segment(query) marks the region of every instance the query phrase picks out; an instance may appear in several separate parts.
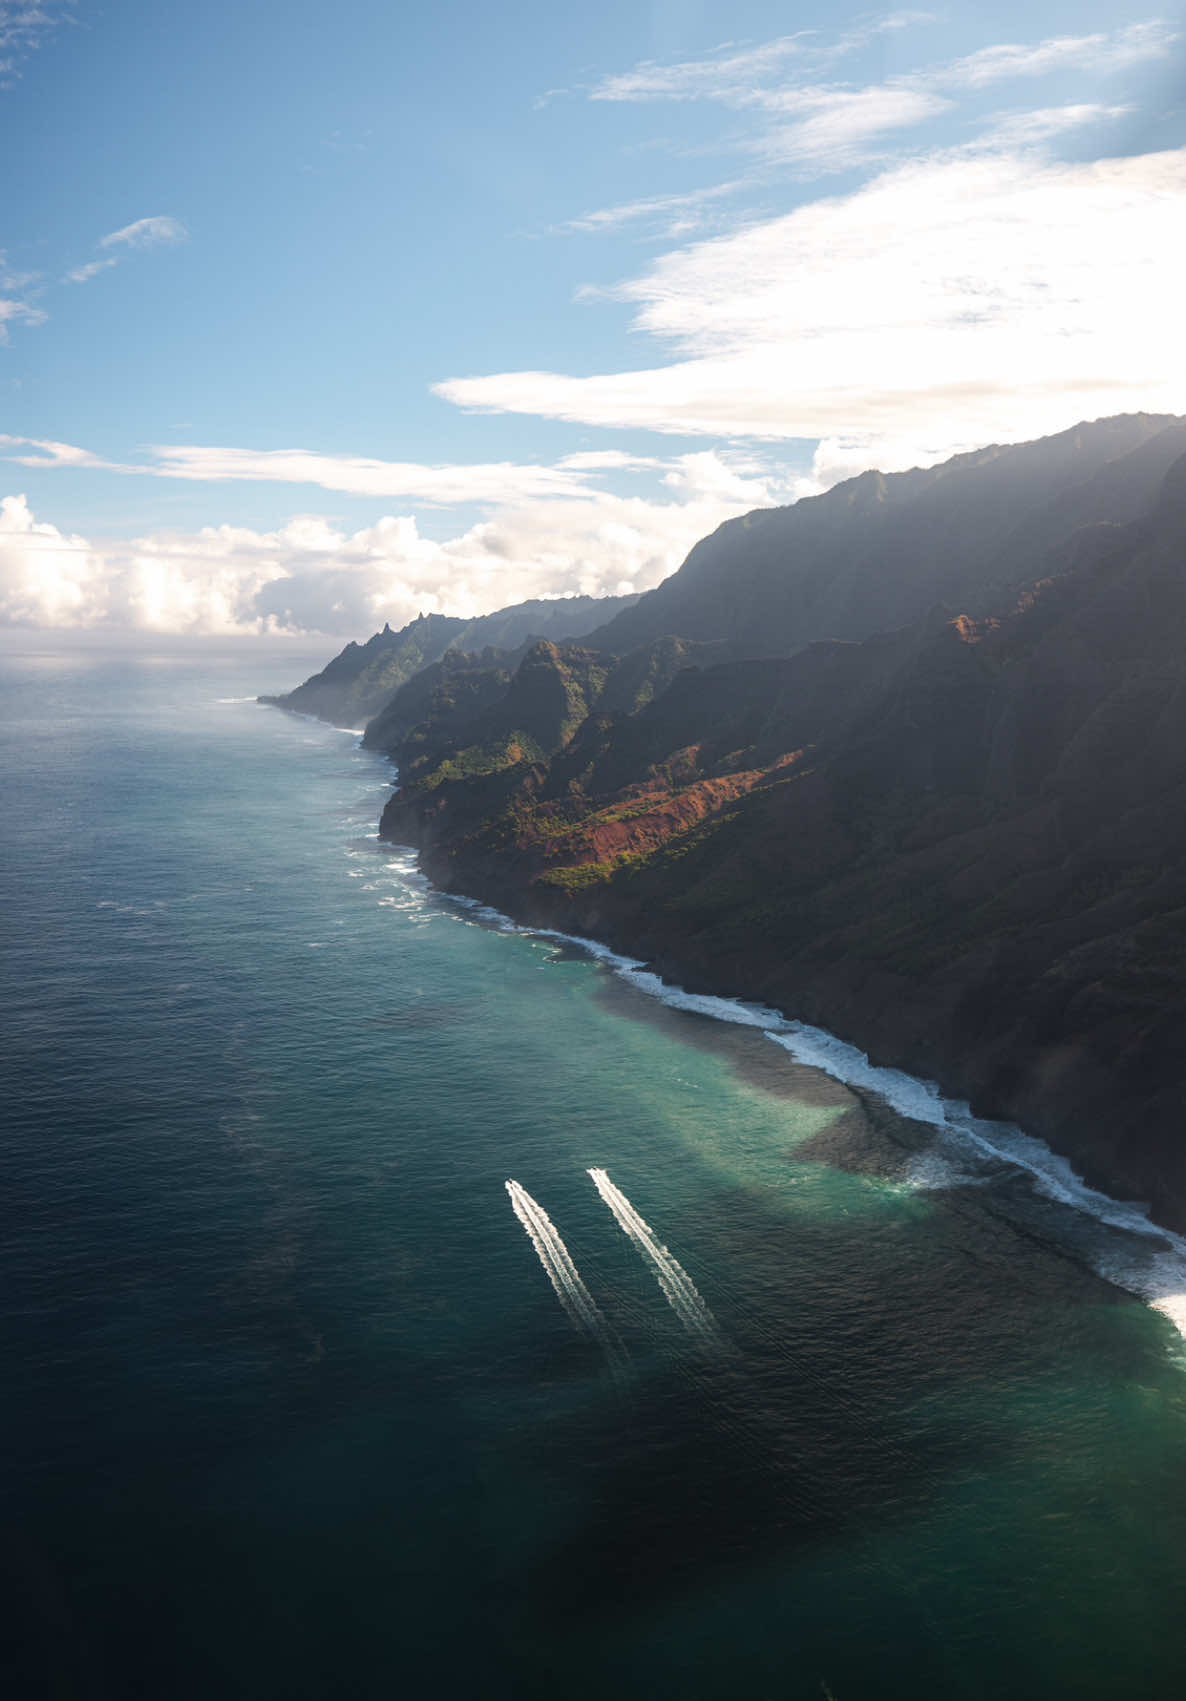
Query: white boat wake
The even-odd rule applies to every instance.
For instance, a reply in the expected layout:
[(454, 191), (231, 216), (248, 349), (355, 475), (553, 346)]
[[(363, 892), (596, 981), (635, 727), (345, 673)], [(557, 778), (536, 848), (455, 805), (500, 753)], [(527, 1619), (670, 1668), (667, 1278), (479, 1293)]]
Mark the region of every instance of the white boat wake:
[(624, 1368), (624, 1352), (584, 1283), (561, 1237), (545, 1211), (517, 1181), (508, 1178), (505, 1185), (515, 1213), (528, 1235), (559, 1300), (574, 1327), (586, 1333), (600, 1345), (616, 1371)]
[(590, 1168), (588, 1172), (601, 1196), (625, 1234), (637, 1245), (641, 1253), (652, 1265), (661, 1290), (679, 1319), (689, 1331), (704, 1340), (720, 1341), (715, 1319), (689, 1276), (672, 1254), (656, 1240), (653, 1232), (624, 1195), (612, 1182), (604, 1169)]

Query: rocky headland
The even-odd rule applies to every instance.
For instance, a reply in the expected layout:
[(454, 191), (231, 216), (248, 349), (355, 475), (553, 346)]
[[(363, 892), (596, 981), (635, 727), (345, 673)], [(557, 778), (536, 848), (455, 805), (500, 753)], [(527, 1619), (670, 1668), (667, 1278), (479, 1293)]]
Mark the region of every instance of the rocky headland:
[(289, 693), (259, 700), (339, 725), (360, 726), (376, 715), (401, 685), (446, 655), (461, 655), (491, 649), (518, 655), (535, 639), (575, 640), (637, 601), (633, 596), (606, 598), (573, 596), (523, 602), (471, 620), (434, 614), (423, 615), (396, 632), (388, 624), (363, 644), (350, 642), (325, 668)]

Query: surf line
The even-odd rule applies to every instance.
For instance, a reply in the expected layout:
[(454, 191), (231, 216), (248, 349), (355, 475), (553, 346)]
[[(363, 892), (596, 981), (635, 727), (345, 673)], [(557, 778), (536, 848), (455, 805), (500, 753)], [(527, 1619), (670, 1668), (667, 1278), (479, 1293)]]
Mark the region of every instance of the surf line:
[(661, 1290), (679, 1319), (689, 1331), (704, 1340), (720, 1341), (715, 1319), (689, 1276), (668, 1249), (657, 1241), (652, 1231), (622, 1192), (613, 1184), (605, 1170), (591, 1167), (588, 1171), (600, 1195), (623, 1231), (638, 1247), (643, 1256), (651, 1263)]
[(541, 1263), (563, 1308), (574, 1326), (598, 1342), (615, 1369), (622, 1369), (624, 1353), (580, 1276), (563, 1240), (543, 1208), (516, 1180), (508, 1179), (505, 1186), (515, 1213), (530, 1238)]

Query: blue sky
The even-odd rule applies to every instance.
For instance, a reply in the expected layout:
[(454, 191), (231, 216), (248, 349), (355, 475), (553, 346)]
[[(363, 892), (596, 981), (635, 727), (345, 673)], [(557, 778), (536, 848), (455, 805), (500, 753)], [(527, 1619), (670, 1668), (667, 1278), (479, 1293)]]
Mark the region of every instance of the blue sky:
[(693, 540), (733, 512), (806, 494), (866, 465), (901, 466), (1135, 407), (1186, 412), (1179, 329), (1186, 130), (1182, 18), (1163, 8), (1050, 4), (865, 11), (751, 3), (392, 7), (389, 0), (210, 0), (201, 8), (135, 0), (0, 0), (0, 333), (0, 618), (25, 625), (174, 632), (359, 634), (427, 607), (465, 613), (539, 594), (645, 588), (673, 569)]

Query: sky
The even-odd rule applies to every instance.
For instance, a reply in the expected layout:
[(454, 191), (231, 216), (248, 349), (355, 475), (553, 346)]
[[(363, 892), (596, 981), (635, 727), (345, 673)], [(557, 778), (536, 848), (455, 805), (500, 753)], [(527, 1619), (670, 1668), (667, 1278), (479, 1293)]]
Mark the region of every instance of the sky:
[(355, 639), (426, 612), (472, 615), (535, 596), (646, 590), (676, 569), (694, 541), (730, 516), (811, 495), (871, 465), (893, 470), (1127, 411), (1186, 412), (1181, 299), (1186, 243), (1186, 20), (1180, 10), (1082, 0), (871, 11), (755, 0), (604, 0), (597, 6), (324, 0), (0, 0), (0, 626), (88, 635)]

